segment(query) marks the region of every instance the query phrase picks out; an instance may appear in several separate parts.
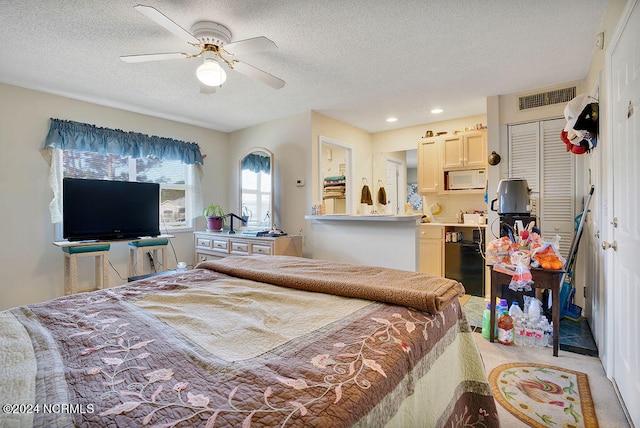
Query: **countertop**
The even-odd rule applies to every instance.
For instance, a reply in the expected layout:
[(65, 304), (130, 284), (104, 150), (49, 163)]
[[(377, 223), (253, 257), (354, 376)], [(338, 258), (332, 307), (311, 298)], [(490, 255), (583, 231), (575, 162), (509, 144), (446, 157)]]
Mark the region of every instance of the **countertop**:
[(309, 220), (330, 221), (361, 221), (406, 222), (416, 222), (417, 225), (424, 226), (453, 227), (486, 228), (487, 224), (456, 223), (458, 222), (435, 222), (421, 223), (420, 220), (423, 216), (419, 214), (405, 215), (386, 215), (382, 214), (362, 215), (336, 214), (327, 214), (325, 215), (305, 215), (305, 219)]
[(429, 222), (427, 223), (422, 223), (419, 225), (424, 226), (438, 226), (443, 227), (441, 226), (450, 227), (458, 227), (485, 228), (488, 226), (485, 224), (474, 224), (468, 223), (446, 222)]
[(382, 214), (360, 215), (338, 214), (327, 214), (323, 215), (305, 215), (305, 219), (309, 220), (332, 221), (372, 221), (395, 222), (414, 222), (419, 223), (422, 216), (418, 214), (412, 215), (386, 215)]

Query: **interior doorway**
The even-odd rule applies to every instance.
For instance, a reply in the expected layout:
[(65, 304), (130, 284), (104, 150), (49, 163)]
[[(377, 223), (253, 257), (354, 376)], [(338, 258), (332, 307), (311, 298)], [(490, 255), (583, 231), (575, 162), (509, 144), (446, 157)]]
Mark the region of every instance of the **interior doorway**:
[(385, 213), (388, 214), (398, 215), (404, 213), (404, 204), (406, 200), (406, 192), (404, 191), (405, 175), (405, 164), (399, 160), (387, 158), (386, 163), (386, 188), (387, 204), (385, 207)]
[(352, 154), (353, 150), (351, 146), (345, 143), (319, 135), (318, 150), (319, 191), (318, 200), (324, 204), (326, 214), (351, 214), (353, 205), (353, 193), (352, 189), (353, 185), (352, 173), (353, 169), (353, 158)]

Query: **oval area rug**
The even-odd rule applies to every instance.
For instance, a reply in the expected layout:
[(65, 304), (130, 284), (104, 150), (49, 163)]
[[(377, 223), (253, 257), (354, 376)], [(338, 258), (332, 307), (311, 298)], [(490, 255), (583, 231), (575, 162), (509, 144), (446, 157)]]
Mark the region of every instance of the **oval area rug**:
[(566, 428), (579, 427), (599, 427), (590, 391), (587, 374), (562, 368), (532, 363), (509, 363), (498, 366), (491, 371), (488, 378), (493, 393), (499, 404), (519, 419), (533, 427), (562, 427)]

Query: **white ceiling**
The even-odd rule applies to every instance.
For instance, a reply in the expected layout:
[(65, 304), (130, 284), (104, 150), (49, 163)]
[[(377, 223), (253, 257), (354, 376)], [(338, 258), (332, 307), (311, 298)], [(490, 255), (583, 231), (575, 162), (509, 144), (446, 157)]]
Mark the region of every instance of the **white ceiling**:
[[(189, 51), (187, 44), (132, 8), (137, 0), (62, 0), (56, 1), (0, 0), (0, 81), (20, 86), (228, 132), (302, 112), (314, 110), (370, 132), (374, 132), (485, 113), (485, 97), (525, 91), (586, 77), (607, 0), (385, 0), (193, 0), (176, 2), (169, 0), (139, 0), (154, 7), (187, 30), (197, 21), (212, 20), (227, 26), (232, 31), (232, 42), (264, 35), (275, 42), (279, 50), (247, 55), (240, 59), (287, 81), (284, 88), (276, 90), (236, 72), (228, 72), (227, 82), (213, 95), (200, 94), (195, 70), (202, 60), (196, 59), (128, 64), (118, 58), (129, 54)], [(436, 106), (445, 109), (437, 118), (428, 112)], [(399, 119), (394, 125), (384, 122), (391, 114)]]

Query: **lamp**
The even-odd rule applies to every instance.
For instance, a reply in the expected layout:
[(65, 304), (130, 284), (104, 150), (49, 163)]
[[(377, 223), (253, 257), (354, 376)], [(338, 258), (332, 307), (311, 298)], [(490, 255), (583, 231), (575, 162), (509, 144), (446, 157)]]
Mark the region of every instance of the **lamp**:
[(225, 215), (224, 214), (223, 218), (230, 218), (230, 228), (228, 233), (230, 234), (234, 234), (236, 233), (234, 229), (233, 223), (233, 219), (235, 218), (241, 220), (243, 226), (244, 225), (246, 224), (245, 219), (233, 213), (229, 213)]
[(215, 59), (216, 53), (207, 50), (204, 54), (204, 62), (197, 68), (196, 73), (197, 77), (204, 85), (211, 86), (220, 86), (226, 79), (226, 73)]

